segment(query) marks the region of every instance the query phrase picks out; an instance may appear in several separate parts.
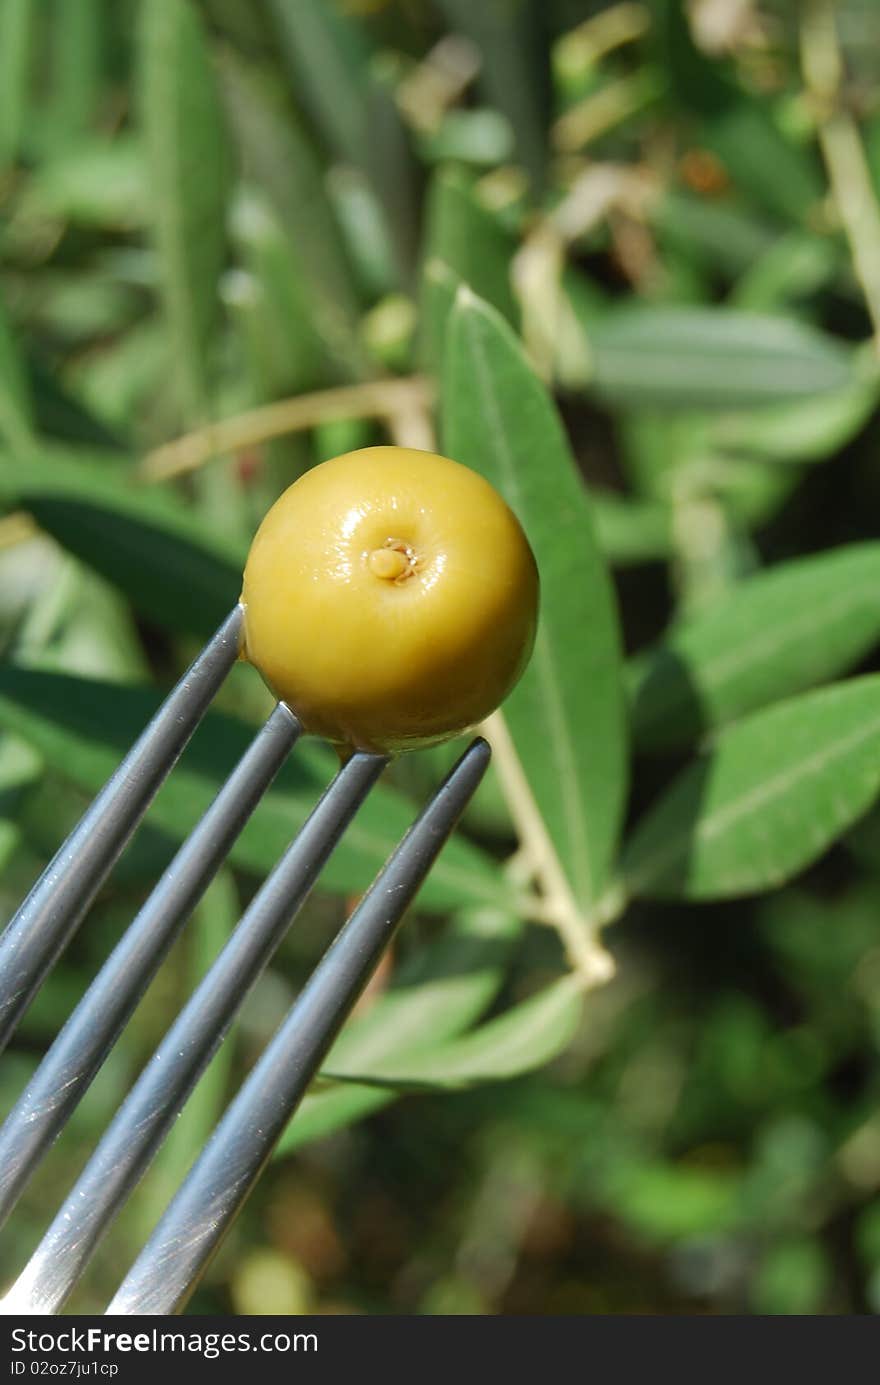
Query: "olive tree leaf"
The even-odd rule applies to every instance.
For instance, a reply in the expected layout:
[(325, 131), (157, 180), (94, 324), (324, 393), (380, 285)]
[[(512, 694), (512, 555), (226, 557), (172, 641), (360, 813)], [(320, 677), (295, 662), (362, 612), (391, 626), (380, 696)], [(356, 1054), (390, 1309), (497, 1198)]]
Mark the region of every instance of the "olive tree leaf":
[(880, 398), (880, 372), (873, 370), (862, 379), (860, 375), (840, 390), (810, 398), (718, 418), (713, 429), (713, 440), (720, 450), (738, 456), (762, 457), (773, 461), (802, 463), (822, 461), (832, 457), (860, 433), (877, 409)]
[(781, 884), (820, 856), (828, 846), (870, 807), (880, 788), (880, 675), (868, 675), (807, 693), (763, 710), (721, 732), (711, 749), (689, 764), (638, 825), (624, 852), (623, 874), (626, 887), (634, 895), (670, 899), (719, 899), (739, 896)]
[[(416, 951), (397, 970), (391, 987), (363, 1014), (349, 1020), (327, 1057), (327, 1066), (360, 1070), (436, 1048), (466, 1029), (479, 1018), (498, 992), (523, 926), (515, 915), (502, 909), (490, 907), (457, 911), (446, 934)], [(307, 1095), (274, 1153), (280, 1158), (299, 1146), (363, 1117), (396, 1099), (391, 1087), (371, 1087), (362, 1083), (339, 1083)]]
[(443, 437), (448, 453), (486, 476), (504, 496), (521, 521), (535, 553), (542, 586), (541, 609), (533, 661), (504, 707), (522, 765), (576, 901), (586, 911), (602, 893), (615, 850), (627, 790), (627, 748), (618, 620), (609, 576), (597, 544), (588, 495), (577, 473), (561, 424), (548, 394), (529, 367), (514, 336), (501, 317), (468, 290), (462, 288), (450, 322), (443, 379)]
[[(94, 793), (101, 787), (159, 706), (161, 694), (154, 690), (8, 666), (0, 668), (0, 725), (25, 740), (83, 792)], [(177, 841), (188, 835), (246, 749), (255, 730), (237, 718), (210, 711), (155, 800), (147, 820)], [(332, 777), (336, 763), (331, 751), (308, 741), (299, 745), (259, 805), (230, 852), (231, 862), (262, 877), (272, 868)], [(385, 784), (375, 787), (320, 877), (327, 888), (349, 892), (365, 890), (415, 816), (410, 803)], [(464, 903), (502, 903), (510, 901), (511, 889), (488, 856), (462, 838), (454, 838), (446, 845), (419, 898), (427, 908), (457, 907)]]
[(152, 192), (153, 223), (167, 313), (185, 414), (191, 422), (205, 414), (207, 394), (207, 348), (217, 309), (217, 286), (225, 254), (225, 217), (230, 168), (223, 115), (199, 17), (190, 0), (151, 0), (143, 6), (139, 38), (140, 106)]
[(633, 736), (644, 749), (670, 749), (690, 743), (704, 731), (721, 726), (752, 711), (837, 676), (859, 660), (880, 640), (880, 544), (863, 542), (785, 563), (744, 581), (713, 603), (707, 612), (676, 625), (659, 644), (635, 660), (631, 668)]
[(541, 1067), (568, 1046), (577, 1028), (583, 1008), (582, 988), (578, 978), (568, 975), (474, 1031), (436, 1047), (407, 1056), (396, 1055), (353, 1073), (349, 1070), (341, 1073), (330, 1060), (325, 1067), (325, 1075), (346, 1081), (401, 1088), (425, 1088), (449, 1090), (492, 1081), (504, 1080)]
[(596, 325), (591, 340), (595, 367), (592, 385), (599, 394), (615, 404), (641, 408), (734, 409), (802, 399), (846, 389), (856, 378), (852, 352), (837, 340), (796, 319), (777, 315), (750, 313), (724, 307), (697, 305), (679, 307), (628, 305), (603, 317)]
[(25, 126), (29, 94), (28, 88), (33, 31), (38, 8), (33, 0), (6, 0), (0, 8), (0, 169), (4, 168), (16, 157)]
[(515, 247), (513, 238), (490, 212), (478, 201), (466, 176), (458, 170), (441, 168), (435, 174), (428, 194), (422, 296), (423, 349), (428, 364), (439, 370), (442, 364), (446, 324), (458, 286), (463, 282), (514, 325), (519, 321), (519, 312), (511, 283), (511, 265)]
[(391, 90), (381, 79), (378, 65), (363, 30), (354, 19), (320, 0), (270, 0), (283, 54), (289, 66), (295, 90), (334, 153), (342, 161), (360, 168), (371, 186), (380, 216), (387, 221), (388, 236), (397, 252), (401, 281), (406, 282), (415, 257), (415, 231), (414, 164)]
[(265, 80), (265, 73), (243, 62), (237, 52), (222, 53), (218, 67), (221, 93), (229, 114), (246, 176), (261, 189), (279, 221), (286, 243), (287, 273), (294, 279), (309, 310), (298, 327), (297, 337), (318, 338), (320, 355), (319, 368), (328, 366), (335, 377), (347, 378), (364, 373), (366, 362), (363, 347), (358, 337), (359, 302), (339, 232), (327, 198), (323, 170), (294, 113)]
[(211, 634), (239, 598), (244, 554), (212, 534), (172, 489), (154, 486), (140, 489), (130, 483), (124, 469), (104, 458), (97, 462), (59, 450), (43, 450), (24, 467), (12, 453), (0, 453), (0, 501), (27, 510), (61, 545), (124, 592), (137, 610), (169, 629), (205, 637)]
[(547, 153), (546, 129), (550, 113), (550, 92), (549, 29), (542, 6), (536, 6), (525, 0), (492, 0), (488, 3), (474, 4), (467, 0), (438, 0), (456, 30), (471, 39), (479, 49), (481, 62), (479, 80), (489, 102), (505, 115), (513, 129), (518, 159), (530, 175), (536, 188), (540, 188), (544, 175)]

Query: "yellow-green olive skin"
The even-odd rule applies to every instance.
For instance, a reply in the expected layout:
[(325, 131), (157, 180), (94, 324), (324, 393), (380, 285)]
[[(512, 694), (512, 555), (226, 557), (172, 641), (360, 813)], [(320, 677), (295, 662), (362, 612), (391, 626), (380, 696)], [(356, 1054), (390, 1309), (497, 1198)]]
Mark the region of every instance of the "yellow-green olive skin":
[(297, 714), (305, 729), (341, 745), (390, 754), (444, 740), (478, 723), (497, 707), (521, 675), (532, 650), (538, 613), (538, 575), (533, 555), (517, 518), (485, 478), (452, 460), (429, 452), (386, 446), (353, 451), (314, 467), (286, 490), (267, 514), (254, 539), (244, 572), (245, 655), (258, 669), (271, 690)]

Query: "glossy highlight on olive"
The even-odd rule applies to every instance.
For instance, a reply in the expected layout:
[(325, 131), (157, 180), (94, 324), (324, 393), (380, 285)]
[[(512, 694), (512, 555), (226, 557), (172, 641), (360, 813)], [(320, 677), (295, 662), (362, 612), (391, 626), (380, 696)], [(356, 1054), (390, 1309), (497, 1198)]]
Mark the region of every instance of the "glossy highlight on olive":
[(245, 613), (244, 653), (275, 694), (294, 710), (307, 730), (342, 745), (389, 753), (442, 741), (478, 723), (497, 707), (520, 677), (532, 650), (538, 613), (538, 573), (529, 544), (514, 514), (485, 478), (451, 459), (415, 449), (381, 446), (348, 453), (313, 468), (286, 490), (265, 517), (254, 538), (245, 569), (242, 596)]

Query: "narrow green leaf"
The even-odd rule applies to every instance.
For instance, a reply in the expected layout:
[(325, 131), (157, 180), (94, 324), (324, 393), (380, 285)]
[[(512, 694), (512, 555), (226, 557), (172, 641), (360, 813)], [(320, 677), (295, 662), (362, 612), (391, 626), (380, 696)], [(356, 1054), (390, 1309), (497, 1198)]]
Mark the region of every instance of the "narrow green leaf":
[(16, 158), (25, 124), (28, 107), (30, 64), (34, 22), (37, 8), (32, 0), (5, 0), (0, 7), (0, 171)]
[(306, 290), (311, 330), (321, 339), (323, 349), (339, 376), (350, 377), (365, 373), (365, 357), (357, 336), (360, 306), (339, 233), (327, 198), (322, 167), (298, 124), (295, 114), (266, 83), (264, 71), (247, 66), (235, 53), (225, 51), (219, 65), (220, 85), (246, 173), (265, 193), (286, 235), (288, 252), (298, 278)]
[(488, 101), (507, 117), (513, 130), (518, 160), (528, 171), (536, 189), (540, 189), (544, 176), (547, 154), (546, 131), (550, 113), (549, 27), (542, 7), (527, 0), (484, 0), (479, 5), (467, 0), (438, 0), (455, 29), (472, 40), (481, 52), (480, 83)]
[(669, 749), (689, 744), (703, 732), (721, 726), (759, 708), (837, 676), (861, 659), (880, 639), (880, 543), (847, 546), (786, 563), (740, 583), (702, 615), (676, 626), (660, 644), (635, 661), (632, 670), (633, 735), (642, 749)]
[(333, 1062), (327, 1061), (326, 1075), (345, 1081), (403, 1088), (425, 1088), (451, 1090), (491, 1081), (505, 1080), (543, 1066), (568, 1046), (577, 1028), (583, 1008), (583, 994), (577, 978), (567, 976), (476, 1030), (452, 1041), (410, 1056), (397, 1055), (354, 1073), (339, 1071)]
[(550, 397), (527, 364), (512, 332), (493, 310), (462, 289), (450, 322), (443, 380), (443, 437), (448, 453), (483, 474), (498, 488), (521, 520), (535, 552), (542, 586), (542, 601), (536, 645), (531, 664), (504, 707), (522, 764), (576, 900), (586, 910), (599, 897), (607, 880), (626, 799), (627, 753), (618, 622), (610, 579), (595, 539), (590, 504)]
[(519, 321), (519, 313), (511, 283), (511, 264), (515, 246), (514, 240), (492, 214), (479, 203), (466, 176), (458, 170), (440, 169), (435, 175), (428, 193), (423, 290), (423, 345), (427, 362), (439, 370), (443, 357), (446, 320), (452, 305), (450, 286), (456, 280), (467, 285), (514, 325)]
[(752, 715), (721, 733), (711, 749), (688, 766), (639, 824), (624, 853), (623, 870), (626, 885), (633, 894), (668, 899), (704, 899), (737, 897), (781, 884), (820, 856), (871, 804), (880, 789), (880, 675), (872, 675), (808, 693)]
[(685, 307), (628, 306), (608, 315), (595, 327), (591, 343), (595, 358), (594, 389), (611, 402), (628, 406), (683, 409), (746, 408), (845, 390), (855, 380), (851, 354), (841, 343), (796, 319), (704, 305)]
[(12, 448), (28, 451), (32, 444), (32, 405), (25, 368), (1, 301), (0, 302), (0, 439)]
[[(0, 725), (23, 738), (85, 793), (98, 791), (159, 706), (161, 694), (153, 690), (7, 666), (0, 669)], [(249, 744), (255, 729), (236, 718), (213, 712), (207, 716), (152, 806), (147, 820), (176, 840), (187, 836)], [(332, 777), (336, 762), (330, 750), (307, 740), (279, 774), (231, 851), (230, 861), (262, 877), (272, 868)], [(321, 875), (326, 888), (348, 892), (365, 890), (414, 817), (412, 806), (388, 786), (377, 785)], [(467, 903), (503, 903), (511, 892), (495, 863), (463, 839), (454, 838), (445, 848), (419, 898), (426, 907), (445, 909)]]
[(259, 188), (243, 192), (237, 200), (231, 226), (232, 237), (247, 272), (227, 276), (226, 296), (240, 323), (254, 378), (255, 391), (260, 402), (315, 389), (333, 382), (336, 377), (319, 332), (313, 322), (311, 308), (312, 287), (271, 204)]
[(652, 37), (657, 57), (678, 100), (697, 125), (699, 143), (718, 155), (737, 187), (775, 215), (801, 225), (812, 207), (824, 193), (820, 173), (811, 153), (784, 136), (768, 104), (741, 85), (731, 60), (721, 61), (701, 51), (693, 41), (687, 8), (677, 0), (653, 0)]
[(733, 289), (729, 301), (742, 310), (770, 312), (786, 307), (789, 303), (808, 298), (826, 287), (838, 273), (841, 259), (839, 244), (798, 228), (781, 236), (746, 269)]
[(50, 79), (47, 97), (41, 104), (40, 119), (45, 141), (53, 151), (73, 147), (88, 129), (97, 112), (101, 98), (103, 43), (107, 26), (103, 0), (63, 0), (52, 7)]
[[(485, 908), (459, 911), (444, 936), (420, 949), (396, 971), (392, 987), (365, 1012), (346, 1025), (327, 1058), (328, 1067), (345, 1066), (355, 1070), (393, 1060), (398, 1054), (414, 1054), (430, 1049), (462, 1032), (481, 1015), (499, 990), (523, 925), (516, 916), (499, 909)], [(375, 1088), (356, 1083), (340, 1084), (307, 1096), (276, 1149), (276, 1158), (376, 1110), (396, 1099), (391, 1088)]]
[(160, 260), (165, 307), (170, 324), (175, 356), (175, 375), (180, 383), (185, 414), (192, 423), (205, 415), (208, 390), (208, 345), (217, 307), (217, 285), (225, 254), (225, 213), (230, 170), (222, 112), (200, 22), (190, 0), (147, 0), (142, 9), (139, 56), (142, 119), (150, 178), (156, 243)]
[(874, 370), (864, 378), (856, 378), (840, 390), (791, 403), (778, 404), (751, 412), (722, 416), (716, 420), (712, 437), (722, 451), (738, 456), (763, 457), (776, 462), (821, 462), (832, 458), (861, 432), (876, 411), (880, 400), (880, 373)]
[(170, 629), (205, 637), (211, 634), (239, 598), (245, 553), (216, 538), (171, 488), (137, 488), (113, 463), (86, 461), (60, 452), (42, 453), (23, 466), (14, 455), (0, 453), (0, 501), (27, 510), (61, 545), (123, 591), (141, 614)]
[(654, 228), (662, 244), (666, 243), (684, 257), (702, 268), (734, 278), (748, 271), (753, 264), (769, 254), (780, 238), (773, 224), (757, 215), (751, 207), (728, 201), (718, 202), (679, 190), (670, 190), (658, 199), (651, 212)]
[(125, 130), (110, 139), (104, 134), (82, 138), (72, 147), (38, 167), (25, 191), (26, 207), (35, 216), (52, 216), (88, 227), (117, 230), (128, 230), (143, 225), (149, 218), (153, 203), (150, 173), (147, 167), (143, 140), (136, 133)]
[(629, 499), (613, 492), (592, 488), (591, 499), (599, 546), (610, 564), (616, 567), (622, 567), (660, 560), (668, 557), (672, 551), (671, 512), (668, 506), (655, 502)]
[(364, 170), (397, 249), (404, 280), (412, 268), (415, 250), (415, 224), (413, 167), (402, 124), (391, 93), (380, 81), (367, 38), (355, 19), (321, 0), (269, 0), (276, 19), (282, 53), (289, 65), (297, 97), (305, 103), (312, 119), (337, 158)]

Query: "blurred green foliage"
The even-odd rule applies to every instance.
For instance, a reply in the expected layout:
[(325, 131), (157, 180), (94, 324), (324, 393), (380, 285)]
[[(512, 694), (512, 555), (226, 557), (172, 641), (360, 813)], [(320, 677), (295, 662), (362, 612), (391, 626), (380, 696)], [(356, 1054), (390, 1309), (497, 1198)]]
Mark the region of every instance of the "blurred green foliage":
[[(7, 918), (155, 705), (235, 600), (246, 546), (265, 509), (304, 469), (342, 450), (387, 440), (437, 444), (490, 477), (522, 518), (542, 568), (542, 624), (533, 664), (504, 709), (510, 739), (421, 895), (390, 960), (346, 1029), (191, 1306), (196, 1313), (867, 1313), (880, 1311), (880, 682), (876, 655), (880, 625), (880, 366), (880, 13), (872, 0), (256, 0), (0, 0), (0, 910)], [(454, 745), (402, 759), (364, 809), (70, 1304), (99, 1312), (235, 1088), (340, 921), (458, 750)], [(328, 749), (308, 743), (278, 778), (4, 1233), (1, 1278), (11, 1280), (126, 1089), (334, 769)], [(0, 1067), (0, 1110), (7, 1107), (270, 705), (256, 674), (240, 666), (29, 1013)], [(526, 771), (528, 813), (509, 766)]]

